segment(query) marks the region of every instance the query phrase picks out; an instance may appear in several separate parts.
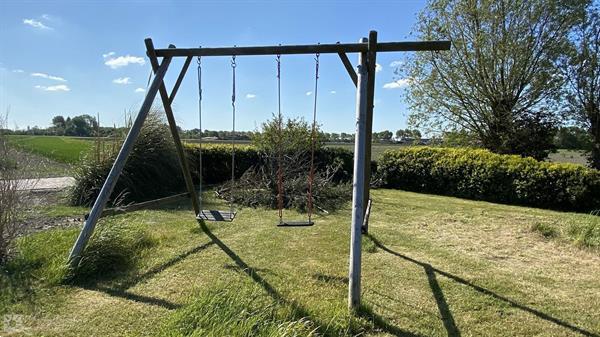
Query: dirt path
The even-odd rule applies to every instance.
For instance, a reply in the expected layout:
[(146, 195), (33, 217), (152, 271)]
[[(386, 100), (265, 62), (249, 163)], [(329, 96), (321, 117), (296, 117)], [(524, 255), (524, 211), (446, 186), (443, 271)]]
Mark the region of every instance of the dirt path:
[(38, 179), (23, 179), (19, 180), (18, 185), (18, 190), (50, 191), (56, 191), (63, 190), (70, 187), (74, 185), (76, 179), (67, 176), (67, 177), (44, 178)]

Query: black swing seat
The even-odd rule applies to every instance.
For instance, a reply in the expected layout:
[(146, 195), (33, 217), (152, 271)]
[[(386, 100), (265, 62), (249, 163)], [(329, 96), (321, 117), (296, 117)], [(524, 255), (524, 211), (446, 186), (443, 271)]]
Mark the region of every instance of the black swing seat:
[(283, 221), (279, 222), (278, 227), (299, 227), (312, 226), (315, 224), (314, 221), (309, 221), (305, 220), (307, 221)]
[(207, 221), (229, 221), (229, 222), (233, 221), (235, 217), (237, 212), (224, 211), (218, 210), (202, 210), (198, 216), (197, 215), (197, 219), (201, 219)]

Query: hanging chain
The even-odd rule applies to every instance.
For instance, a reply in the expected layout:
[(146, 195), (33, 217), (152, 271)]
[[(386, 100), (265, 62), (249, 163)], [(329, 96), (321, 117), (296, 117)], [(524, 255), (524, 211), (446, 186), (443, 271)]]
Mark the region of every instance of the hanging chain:
[(232, 136), (232, 145), (231, 178), (230, 206), (231, 217), (233, 217), (233, 211), (235, 184), (235, 128), (236, 108), (235, 104), (236, 96), (236, 74), (235, 70), (237, 65), (236, 62), (236, 57), (234, 54), (231, 61), (232, 73)]
[(314, 181), (315, 169), (314, 165), (315, 159), (316, 134), (317, 132), (316, 128), (317, 104), (318, 85), (319, 73), (319, 61), (320, 53), (317, 53), (315, 59), (315, 78), (314, 95), (313, 118), (311, 137), (311, 157), (309, 177), (307, 201), (308, 205), (308, 218), (310, 223), (312, 218), (313, 208), (313, 185)]
[[(201, 58), (199, 55), (197, 58), (197, 67), (198, 89), (198, 114), (199, 130), (198, 163), (198, 169), (199, 191), (198, 193), (200, 205), (202, 205), (202, 176), (203, 178), (202, 170), (203, 166), (202, 165), (202, 79)], [(203, 207), (200, 207), (201, 212)]]
[(278, 158), (277, 183), (277, 199), (279, 220), (280, 224), (283, 223), (283, 176), (282, 157), (283, 157), (282, 150), (283, 152), (282, 145), (283, 140), (282, 131), (282, 123), (281, 100), (281, 56), (282, 55), (278, 54), (276, 59), (277, 63), (277, 70), (278, 92)]

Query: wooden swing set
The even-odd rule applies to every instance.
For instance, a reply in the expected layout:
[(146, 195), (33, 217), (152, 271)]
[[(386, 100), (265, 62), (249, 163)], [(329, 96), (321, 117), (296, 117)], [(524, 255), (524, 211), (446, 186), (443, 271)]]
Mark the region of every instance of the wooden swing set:
[[(235, 81), (236, 57), (252, 55), (272, 55), (277, 57), (278, 99), (278, 115), (280, 125), (282, 120), (281, 103), (281, 55), (298, 54), (315, 54), (315, 89), (311, 138), (311, 161), (307, 184), (308, 212), (308, 220), (292, 221), (283, 219), (283, 182), (281, 148), (278, 157), (277, 183), (278, 191), (277, 200), (279, 219), (279, 226), (312, 226), (312, 185), (314, 177), (314, 150), (316, 135), (317, 97), (319, 61), (320, 54), (337, 54), (356, 87), (356, 120), (354, 154), (354, 163), (349, 270), (348, 306), (350, 310), (355, 310), (360, 305), (361, 255), (361, 235), (368, 232), (368, 210), (371, 202), (369, 196), (372, 128), (376, 59), (377, 52), (436, 51), (450, 50), (451, 41), (392, 42), (377, 43), (377, 31), (371, 31), (368, 38), (362, 38), (359, 43), (238, 47), (206, 48), (176, 48), (173, 44), (166, 49), (155, 49), (151, 39), (145, 39), (146, 50), (154, 73), (154, 77), (136, 118), (98, 195), (78, 237), (70, 252), (69, 263), (71, 269), (76, 267), (115, 186), (157, 94), (160, 95), (194, 212), (199, 221), (233, 221), (236, 215), (232, 192), (229, 211), (209, 210), (202, 210), (199, 194), (202, 190), (202, 186), (196, 191), (171, 107), (178, 90), (194, 57), (198, 57), (199, 125), (201, 131), (202, 123), (201, 57), (226, 56), (232, 58), (232, 119), (233, 129), (232, 136), (231, 189), (235, 188)], [(172, 60), (179, 57), (185, 57), (185, 62), (169, 95), (163, 80)], [(358, 53), (358, 65), (356, 71), (346, 53)], [(200, 176), (202, 171), (201, 148), (200, 144)], [(281, 136), (281, 124), (279, 130)]]

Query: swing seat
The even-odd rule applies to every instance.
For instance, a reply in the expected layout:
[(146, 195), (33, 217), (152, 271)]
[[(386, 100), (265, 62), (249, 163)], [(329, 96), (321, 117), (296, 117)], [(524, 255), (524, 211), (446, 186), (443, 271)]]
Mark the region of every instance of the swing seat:
[(201, 220), (210, 221), (226, 221), (230, 222), (233, 221), (237, 213), (237, 212), (224, 211), (218, 210), (202, 210), (198, 216), (197, 215), (197, 219)]
[(303, 227), (312, 226), (315, 224), (314, 221), (310, 221), (307, 220), (303, 221), (283, 221), (281, 222), (276, 226), (281, 227)]

